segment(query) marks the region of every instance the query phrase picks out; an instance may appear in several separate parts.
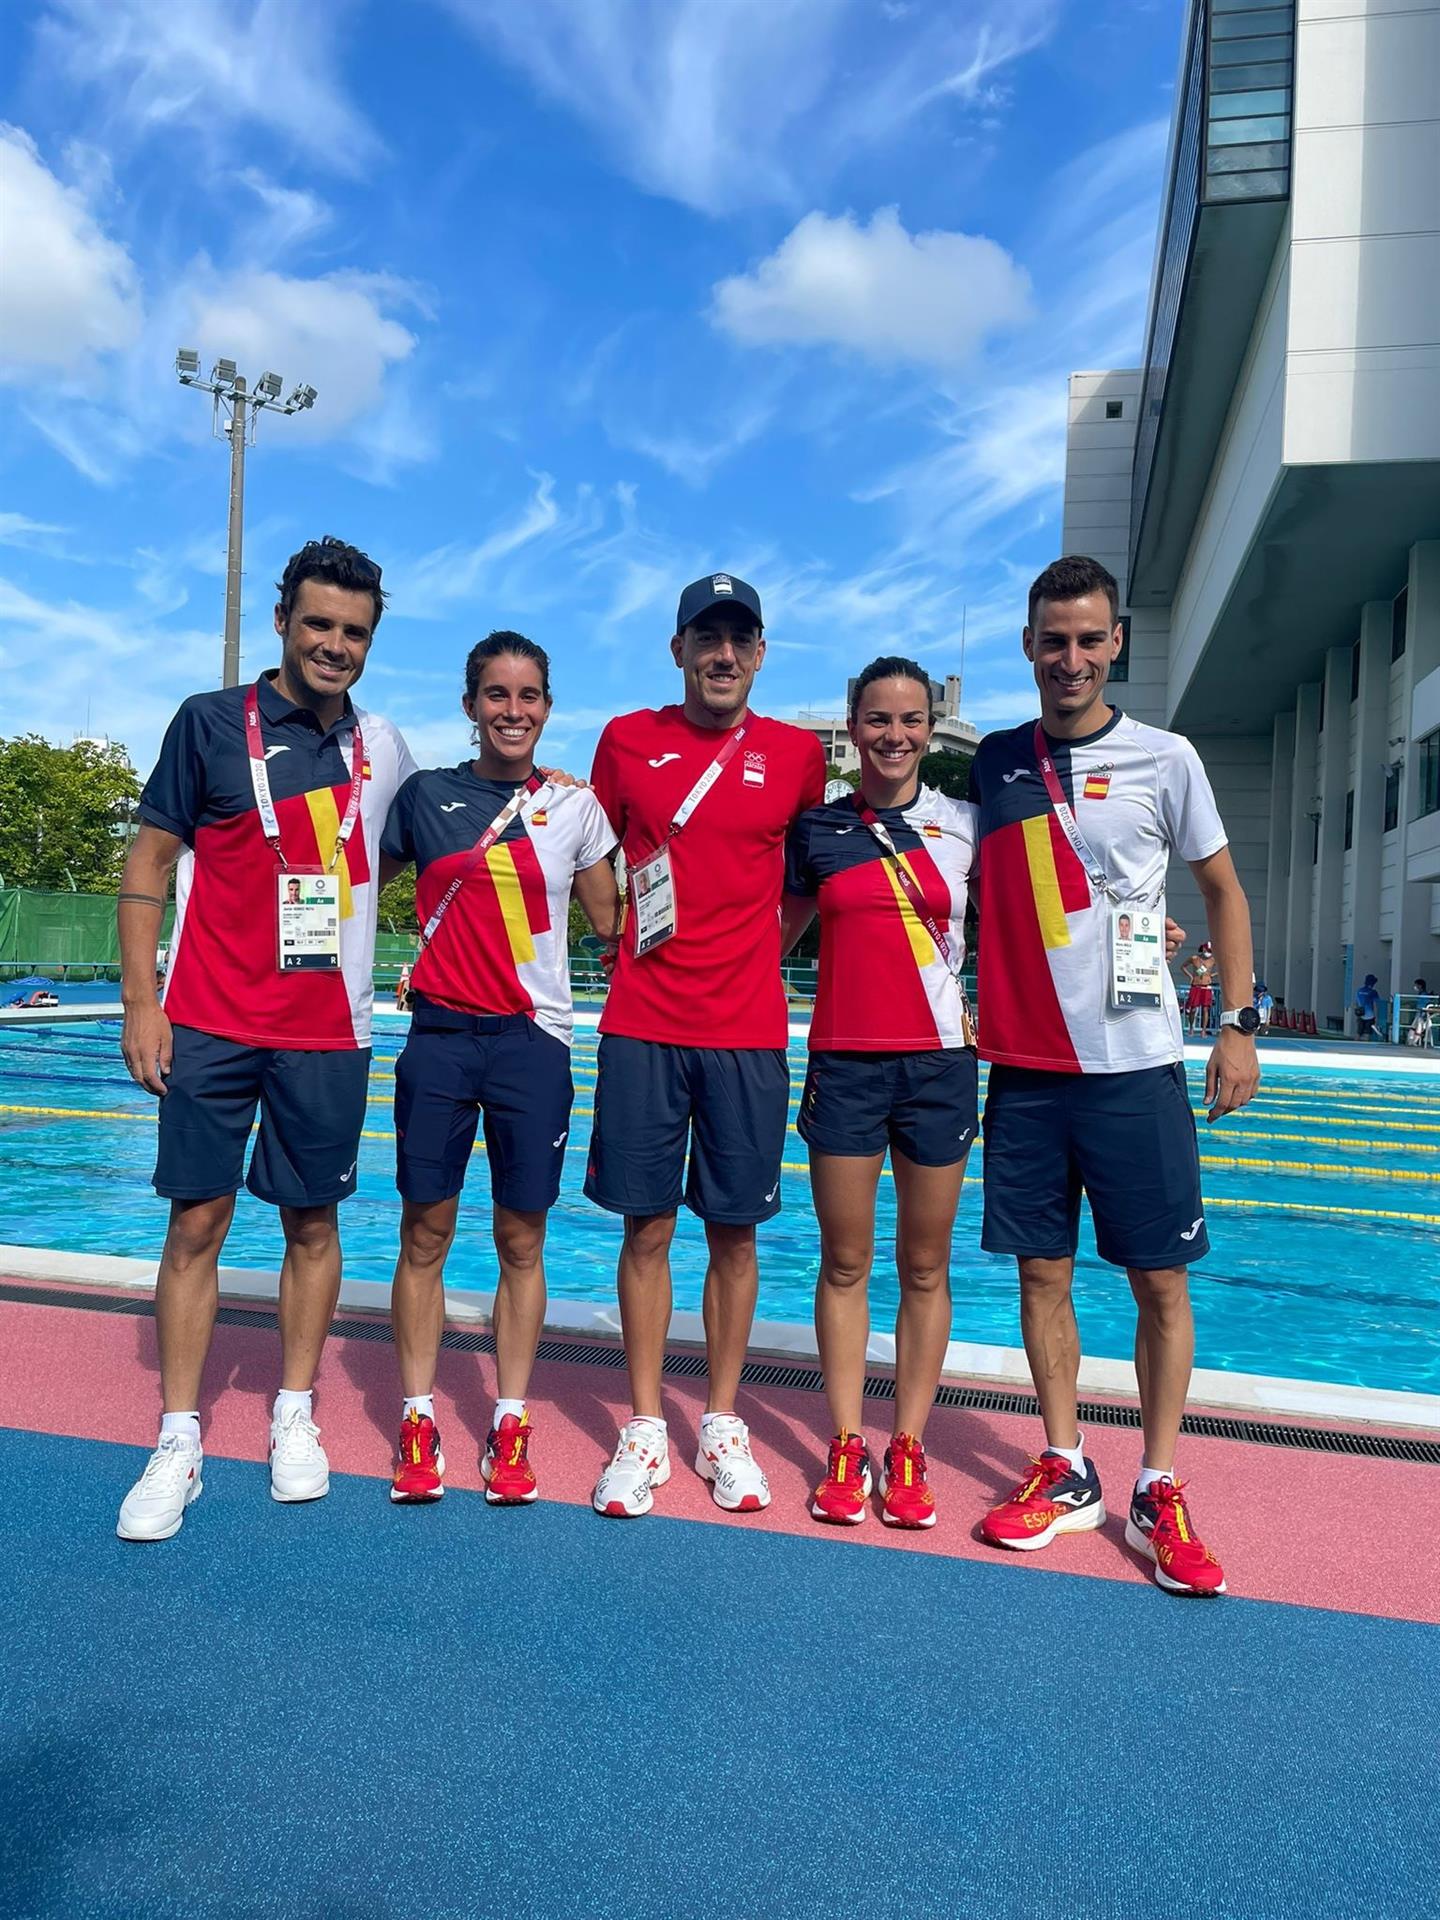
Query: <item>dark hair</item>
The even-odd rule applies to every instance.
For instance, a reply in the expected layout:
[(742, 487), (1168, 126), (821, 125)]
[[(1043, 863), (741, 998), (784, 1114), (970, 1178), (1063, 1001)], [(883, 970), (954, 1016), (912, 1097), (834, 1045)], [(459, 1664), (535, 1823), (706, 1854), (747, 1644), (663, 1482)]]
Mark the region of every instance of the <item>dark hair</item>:
[(277, 587), (282, 623), (288, 626), (302, 582), (313, 579), (353, 592), (370, 592), (374, 605), (373, 627), (378, 626), (387, 598), (381, 587), (381, 569), (365, 553), (333, 536), (327, 535), (318, 540), (310, 541), (289, 559)]
[(1034, 629), (1038, 607), (1042, 601), (1069, 601), (1103, 590), (1108, 600), (1112, 630), (1118, 618), (1118, 585), (1114, 576), (1099, 562), (1087, 556), (1069, 555), (1054, 561), (1036, 577), (1029, 590), (1027, 624)]
[(931, 693), (929, 676), (915, 661), (900, 656), (880, 656), (864, 668), (853, 684), (850, 695), (848, 718), (851, 724), (855, 723), (861, 698), (868, 687), (877, 681), (894, 678), (912, 679), (924, 689), (928, 716), (933, 725), (935, 714), (930, 708)]
[(483, 663), (501, 656), (512, 655), (535, 663), (540, 669), (542, 690), (547, 703), (551, 700), (548, 655), (539, 645), (521, 634), (507, 630), (495, 630), (474, 646), (467, 657), (465, 673), (466, 699), (473, 702), (478, 692)]

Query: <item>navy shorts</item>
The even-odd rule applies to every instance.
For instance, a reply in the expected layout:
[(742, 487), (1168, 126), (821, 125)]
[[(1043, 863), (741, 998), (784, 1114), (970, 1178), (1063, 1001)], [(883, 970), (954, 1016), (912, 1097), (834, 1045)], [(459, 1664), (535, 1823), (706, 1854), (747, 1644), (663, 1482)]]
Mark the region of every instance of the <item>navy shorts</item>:
[(370, 1049), (308, 1050), (251, 1047), (188, 1027), (174, 1026), (172, 1067), (159, 1108), (159, 1143), (153, 1186), (162, 1197), (180, 1200), (208, 1200), (237, 1192), (242, 1182), (246, 1149), (258, 1105), (260, 1124), (245, 1184), (256, 1197), (280, 1207), (326, 1207), (353, 1194), (368, 1092)]
[(1197, 1136), (1183, 1068), (1178, 1064), (1127, 1072), (1074, 1074), (992, 1066), (984, 1114), (984, 1220), (981, 1246), (990, 1252), (1045, 1259), (1073, 1256), (1077, 1243), (1081, 1192), (1088, 1198), (1101, 1258), (1120, 1267), (1154, 1270), (1185, 1266), (1209, 1252), (1201, 1195)]
[(961, 1161), (974, 1143), (978, 1119), (978, 1066), (973, 1048), (935, 1049), (913, 1052), (818, 1051), (811, 1054), (797, 1128), (808, 1145), (822, 1153), (843, 1156), (868, 1156), (883, 1153), (888, 1146), (918, 1166), (943, 1167)]
[(544, 1212), (554, 1205), (559, 1193), (573, 1094), (569, 1048), (524, 1013), (478, 1017), (416, 999), (408, 1038), (396, 1064), (397, 1187), (404, 1199), (423, 1204), (449, 1199), (461, 1192), (482, 1113), (493, 1202), (516, 1212)]
[(710, 1049), (650, 1042), (619, 1035), (604, 1035), (599, 1042), (595, 1113), (585, 1193), (599, 1207), (630, 1217), (658, 1216), (677, 1210), (681, 1200), (704, 1221), (748, 1226), (771, 1218), (780, 1211), (781, 1168), (788, 1117), (789, 1075), (784, 1049)]

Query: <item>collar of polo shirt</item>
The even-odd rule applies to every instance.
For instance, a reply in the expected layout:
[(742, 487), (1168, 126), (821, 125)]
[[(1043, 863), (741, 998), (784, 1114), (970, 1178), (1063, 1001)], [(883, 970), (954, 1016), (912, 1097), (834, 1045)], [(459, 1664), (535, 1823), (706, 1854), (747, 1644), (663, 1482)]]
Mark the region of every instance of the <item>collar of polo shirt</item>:
[(258, 683), (258, 697), (262, 716), (266, 722), (277, 725), (292, 722), (314, 727), (325, 737), (342, 730), (348, 730), (354, 723), (354, 708), (348, 693), (344, 697), (344, 711), (328, 728), (320, 729), (318, 720), (312, 711), (288, 700), (276, 690), (274, 683), (279, 669), (267, 669), (260, 675)]

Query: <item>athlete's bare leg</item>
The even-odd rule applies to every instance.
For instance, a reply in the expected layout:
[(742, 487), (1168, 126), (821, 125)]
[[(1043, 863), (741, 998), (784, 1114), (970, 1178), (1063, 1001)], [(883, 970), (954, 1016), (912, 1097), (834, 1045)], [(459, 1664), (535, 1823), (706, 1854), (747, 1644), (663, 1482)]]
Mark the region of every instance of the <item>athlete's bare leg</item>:
[(546, 1284), (543, 1257), (547, 1217), (545, 1212), (522, 1212), (494, 1205), (494, 1237), (500, 1269), (493, 1314), (493, 1327), (496, 1344), (498, 1392), (500, 1398), (526, 1399), (546, 1305)]
[(198, 1408), (200, 1384), (218, 1309), (218, 1258), (235, 1210), (235, 1194), (197, 1201), (172, 1200), (169, 1226), (156, 1281), (155, 1312), (161, 1376), (163, 1412), (189, 1412)]
[(1039, 1403), (1048, 1445), (1074, 1449), (1079, 1443), (1077, 1408), (1080, 1340), (1072, 1303), (1073, 1259), (1021, 1259), (1019, 1265), (1022, 1336)]
[(443, 1270), (455, 1234), (459, 1194), (436, 1202), (403, 1201), (399, 1251), (392, 1288), (392, 1325), (403, 1393), (407, 1398), (433, 1394), (444, 1319)]
[(703, 1296), (709, 1382), (707, 1411), (733, 1411), (748, 1347), (758, 1293), (758, 1268), (755, 1227), (705, 1222), (709, 1258)]
[(922, 1437), (938, 1385), (951, 1330), (950, 1256), (954, 1224), (965, 1173), (965, 1160), (943, 1167), (921, 1167), (892, 1149), (892, 1165), (897, 1191), (896, 1267), (901, 1291), (896, 1323), (896, 1390), (894, 1432)]
[(658, 1419), (662, 1416), (662, 1367), (672, 1308), (672, 1291), (669, 1254), (677, 1217), (673, 1211), (660, 1215), (627, 1217), (618, 1272), (618, 1293), (633, 1412)]
[(832, 1431), (862, 1432), (862, 1397), (869, 1329), (868, 1285), (873, 1263), (876, 1195), (885, 1155), (843, 1156), (823, 1153), (810, 1148), (810, 1173), (813, 1201), (820, 1232), (820, 1262), (815, 1301), (815, 1325)]
[(1188, 1291), (1188, 1268), (1180, 1267), (1163, 1270), (1127, 1270), (1138, 1309), (1135, 1356), (1145, 1442), (1144, 1465), (1157, 1471), (1171, 1472), (1192, 1370), (1194, 1353), (1194, 1323)]
[(341, 1251), (336, 1206), (279, 1209), (286, 1244), (280, 1277), (278, 1318), (282, 1349), (282, 1390), (305, 1391), (311, 1388), (334, 1313), (341, 1284)]

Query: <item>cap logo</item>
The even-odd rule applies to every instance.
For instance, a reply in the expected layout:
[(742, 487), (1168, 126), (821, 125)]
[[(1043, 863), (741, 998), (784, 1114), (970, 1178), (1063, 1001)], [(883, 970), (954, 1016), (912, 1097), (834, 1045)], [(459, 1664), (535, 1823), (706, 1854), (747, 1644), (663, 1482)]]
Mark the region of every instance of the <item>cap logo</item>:
[(733, 586), (730, 577), (722, 574), (712, 577), (712, 591), (717, 594), (733, 594)]

